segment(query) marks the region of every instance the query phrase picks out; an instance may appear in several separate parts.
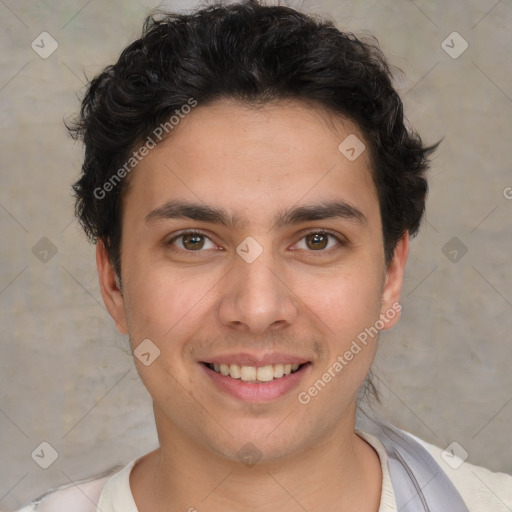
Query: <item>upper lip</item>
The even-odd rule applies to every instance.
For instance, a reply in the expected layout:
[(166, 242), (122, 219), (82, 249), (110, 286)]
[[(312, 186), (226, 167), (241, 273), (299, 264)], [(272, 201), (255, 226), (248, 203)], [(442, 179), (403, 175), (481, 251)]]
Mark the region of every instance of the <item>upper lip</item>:
[(270, 353), (257, 355), (245, 353), (231, 353), (229, 354), (219, 355), (204, 360), (205, 363), (218, 364), (237, 364), (241, 366), (254, 366), (258, 367), (262, 366), (280, 364), (301, 364), (309, 362), (305, 358), (283, 353)]

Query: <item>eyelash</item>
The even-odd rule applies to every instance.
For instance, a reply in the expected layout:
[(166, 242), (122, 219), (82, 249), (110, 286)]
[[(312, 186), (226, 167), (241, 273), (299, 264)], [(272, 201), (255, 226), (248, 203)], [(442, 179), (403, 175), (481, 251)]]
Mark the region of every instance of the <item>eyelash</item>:
[[(347, 245), (346, 241), (338, 236), (326, 230), (313, 230), (303, 234), (299, 241), (303, 240), (305, 238), (310, 235), (317, 234), (323, 235), (327, 235), (333, 238), (340, 244), (336, 247), (328, 249), (314, 250), (309, 250), (306, 252), (315, 253), (319, 253), (321, 254), (335, 250)], [(194, 253), (195, 252), (200, 253), (205, 251), (200, 249), (196, 251), (178, 248), (172, 245), (175, 241), (187, 235), (198, 235), (202, 236), (206, 238), (214, 243), (207, 234), (199, 230), (187, 230), (182, 232), (178, 235), (175, 236), (166, 244), (170, 247), (175, 251), (180, 252)]]

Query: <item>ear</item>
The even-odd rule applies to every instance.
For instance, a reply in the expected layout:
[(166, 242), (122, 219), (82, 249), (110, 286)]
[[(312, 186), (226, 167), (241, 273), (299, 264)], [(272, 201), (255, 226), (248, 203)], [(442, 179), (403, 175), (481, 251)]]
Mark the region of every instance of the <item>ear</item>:
[(124, 301), (119, 280), (109, 258), (108, 253), (103, 241), (98, 240), (96, 250), (96, 259), (100, 288), (103, 300), (108, 311), (114, 321), (116, 327), (121, 334), (127, 334), (128, 330), (127, 326)]
[(381, 317), (384, 321), (385, 325), (382, 330), (385, 330), (395, 325), (400, 317), (400, 312), (402, 308), (400, 304), (400, 299), (403, 281), (405, 266), (409, 252), (409, 233), (405, 232), (395, 247), (392, 260), (387, 267), (385, 282), (383, 288), (381, 302)]

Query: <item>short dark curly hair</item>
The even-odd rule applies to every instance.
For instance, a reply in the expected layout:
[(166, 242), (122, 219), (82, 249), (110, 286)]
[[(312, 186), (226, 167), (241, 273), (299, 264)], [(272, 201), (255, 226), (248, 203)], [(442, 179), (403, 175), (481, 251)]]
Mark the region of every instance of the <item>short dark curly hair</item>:
[(121, 199), (128, 179), (119, 180), (119, 186), (104, 187), (118, 170), (124, 169), (137, 148), (161, 125), (193, 99), (203, 106), (222, 98), (235, 99), (251, 106), (289, 99), (308, 102), (355, 122), (369, 147), (372, 172), (379, 199), (386, 261), (391, 262), (396, 244), (404, 233), (417, 234), (423, 213), (428, 186), (424, 175), (430, 164), (429, 158), (439, 143), (425, 147), (419, 135), (405, 126), (402, 101), (393, 86), (390, 68), (375, 39), (366, 41), (337, 29), (332, 21), (318, 16), (307, 15), (285, 6), (269, 6), (248, 0), (227, 6), (219, 3), (185, 14), (156, 11), (145, 20), (142, 36), (124, 50), (115, 64), (107, 67), (89, 83), (79, 114), (67, 127), (73, 137), (84, 141), (85, 153), (81, 176), (73, 186), (76, 200), (75, 212), (88, 237), (94, 242), (101, 240), (105, 245), (117, 275), (121, 278)]

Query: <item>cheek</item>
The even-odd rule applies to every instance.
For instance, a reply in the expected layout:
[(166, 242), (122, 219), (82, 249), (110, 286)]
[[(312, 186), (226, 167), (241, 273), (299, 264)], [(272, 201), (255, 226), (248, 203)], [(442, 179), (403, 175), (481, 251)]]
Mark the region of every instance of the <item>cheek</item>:
[(144, 339), (149, 338), (158, 346), (163, 355), (174, 354), (169, 360), (176, 360), (176, 353), (187, 348), (187, 342), (205, 322), (208, 309), (211, 305), (209, 301), (216, 287), (222, 283), (217, 274), (193, 271), (187, 272), (170, 271), (168, 267), (161, 265), (139, 265), (138, 269), (132, 268), (134, 279), (129, 283), (125, 299), (130, 336), (133, 345), (137, 345)]
[(165, 338), (171, 333), (173, 327), (183, 315), (188, 302), (182, 294), (175, 292), (179, 284), (168, 279), (159, 279), (155, 272), (146, 272), (140, 270), (131, 274), (134, 278), (127, 287), (125, 298), (125, 302), (127, 306), (127, 316), (131, 337), (135, 343), (140, 339), (148, 338), (160, 345)]
[(375, 272), (367, 271), (331, 270), (323, 276), (318, 275), (313, 279), (309, 276), (301, 278), (296, 284), (297, 295), (302, 299), (314, 316), (321, 320), (328, 338), (345, 339), (356, 336), (362, 330), (374, 324), (379, 317), (381, 305), (380, 298), (381, 293), (380, 279)]
[[(321, 279), (310, 280), (301, 285), (305, 297), (304, 301), (312, 313), (310, 317), (321, 320), (315, 323), (324, 333), (326, 356), (318, 364), (308, 388), (301, 390), (306, 393), (306, 397), (316, 402), (318, 407), (326, 407), (327, 403), (336, 404), (335, 410), (342, 411), (353, 398), (366, 377), (375, 356), (378, 334), (373, 328), (380, 315), (380, 278), (377, 271), (367, 264), (367, 270), (352, 268), (352, 271), (343, 271), (333, 272)], [(329, 382), (324, 393), (322, 384), (318, 383), (318, 379)], [(317, 392), (319, 399), (314, 398)], [(336, 416), (337, 412), (331, 411)]]

